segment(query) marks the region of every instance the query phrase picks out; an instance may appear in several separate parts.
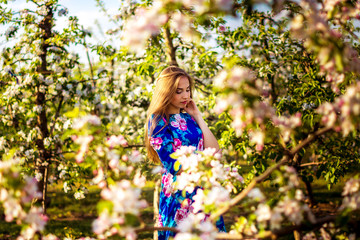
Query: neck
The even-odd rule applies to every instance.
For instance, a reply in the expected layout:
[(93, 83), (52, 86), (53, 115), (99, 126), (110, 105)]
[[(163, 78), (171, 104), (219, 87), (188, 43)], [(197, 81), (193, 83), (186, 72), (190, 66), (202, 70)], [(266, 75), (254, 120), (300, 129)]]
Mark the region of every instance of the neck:
[(170, 114), (176, 114), (180, 113), (180, 108), (172, 107), (174, 106), (169, 106), (167, 110), (167, 113)]

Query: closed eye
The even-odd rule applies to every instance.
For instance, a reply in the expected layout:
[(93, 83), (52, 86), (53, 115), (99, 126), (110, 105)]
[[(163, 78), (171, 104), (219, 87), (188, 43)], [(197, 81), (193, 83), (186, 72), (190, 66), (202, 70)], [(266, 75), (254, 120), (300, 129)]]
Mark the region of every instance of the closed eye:
[[(177, 94), (181, 94), (183, 91), (183, 89), (182, 88), (178, 88), (176, 91)], [(186, 92), (190, 92), (190, 88), (189, 86), (186, 90)]]

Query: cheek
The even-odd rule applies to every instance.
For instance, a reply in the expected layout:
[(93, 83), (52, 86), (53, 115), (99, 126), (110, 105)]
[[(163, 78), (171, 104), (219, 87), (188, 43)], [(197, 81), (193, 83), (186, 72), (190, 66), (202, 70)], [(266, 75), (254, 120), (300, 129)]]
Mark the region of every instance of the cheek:
[(172, 97), (171, 102), (174, 102), (172, 103), (177, 102), (178, 102), (180, 98), (180, 94), (176, 94)]

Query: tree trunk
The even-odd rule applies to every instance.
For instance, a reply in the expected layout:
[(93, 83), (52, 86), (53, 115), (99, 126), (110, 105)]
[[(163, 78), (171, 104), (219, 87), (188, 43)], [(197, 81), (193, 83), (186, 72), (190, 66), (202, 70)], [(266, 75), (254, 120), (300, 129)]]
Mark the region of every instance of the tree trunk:
[(164, 32), (164, 36), (166, 44), (167, 49), (166, 50), (168, 60), (168, 64), (171, 66), (178, 66), (178, 64), (176, 58), (176, 49), (173, 44), (171, 36), (170, 29), (168, 26), (165, 26)]
[[(50, 163), (51, 155), (50, 150), (46, 149), (44, 142), (47, 137), (49, 137), (48, 120), (46, 114), (46, 97), (45, 92), (41, 90), (42, 85), (46, 90), (46, 86), (42, 83), (38, 82), (36, 89), (36, 104), (40, 112), (37, 117), (37, 124), (40, 130), (41, 134), (38, 138), (36, 142), (40, 155), (35, 164), (35, 171), (38, 176), (42, 176), (38, 184), (39, 191), (43, 194), (42, 195), (41, 199), (36, 199), (35, 202), (39, 202), (40, 201), (43, 208), (44, 213), (46, 213), (46, 205), (47, 200), (46, 197), (47, 193), (48, 173)], [(45, 77), (51, 73), (47, 69), (47, 58), (46, 60), (49, 44), (48, 46), (47, 40), (52, 36), (53, 18), (53, 12), (52, 5), (46, 5), (47, 10), (47, 14), (38, 25), (43, 32), (41, 46), (41, 52), (39, 56), (41, 60), (41, 64), (38, 68), (37, 71)]]
[(302, 179), (305, 184), (306, 189), (308, 197), (309, 197), (310, 205), (311, 206), (312, 206), (316, 205), (316, 201), (315, 201), (312, 189), (311, 184), (308, 180), (307, 182), (307, 179)]
[[(153, 202), (154, 216), (155, 226), (156, 228), (159, 224), (159, 196), (160, 180), (157, 180), (155, 184), (154, 195)], [(158, 240), (158, 231), (154, 231), (153, 238), (154, 240)]]

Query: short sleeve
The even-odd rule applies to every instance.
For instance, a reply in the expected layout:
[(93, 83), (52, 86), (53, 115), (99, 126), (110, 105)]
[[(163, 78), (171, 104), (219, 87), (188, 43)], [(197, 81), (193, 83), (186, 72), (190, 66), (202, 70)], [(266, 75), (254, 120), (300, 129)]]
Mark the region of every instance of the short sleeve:
[[(170, 156), (174, 151), (175, 153), (174, 143), (174, 139), (171, 130), (168, 125), (165, 124), (166, 119), (161, 119), (155, 128), (150, 138), (150, 144), (157, 153), (163, 166), (167, 171), (173, 175), (175, 175), (180, 169), (180, 164), (177, 160), (170, 157)], [(149, 125), (150, 127), (150, 122)]]

